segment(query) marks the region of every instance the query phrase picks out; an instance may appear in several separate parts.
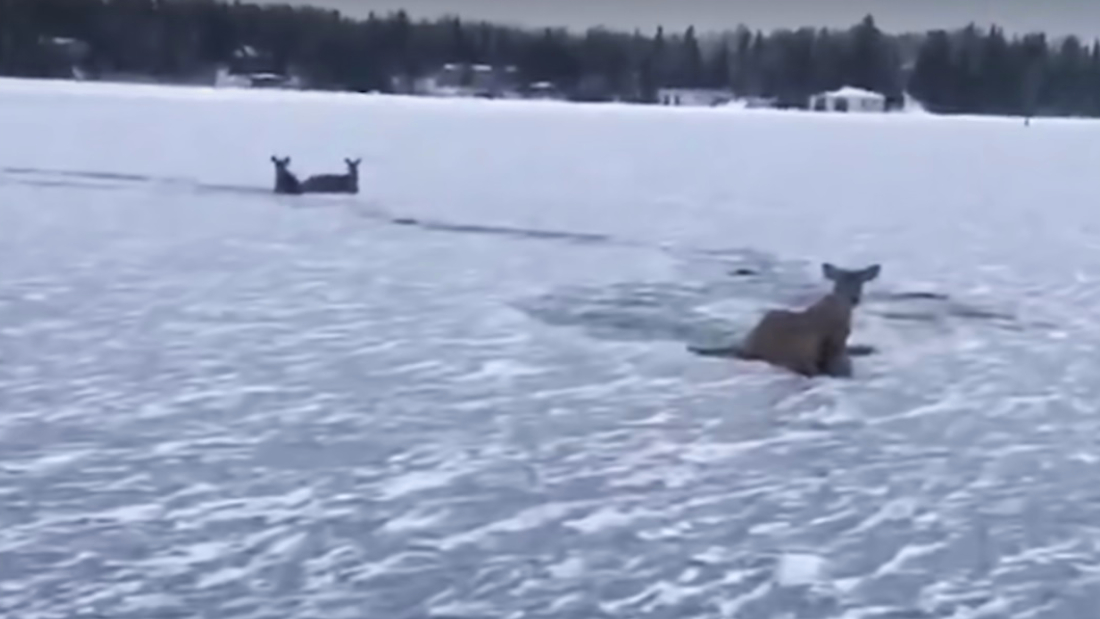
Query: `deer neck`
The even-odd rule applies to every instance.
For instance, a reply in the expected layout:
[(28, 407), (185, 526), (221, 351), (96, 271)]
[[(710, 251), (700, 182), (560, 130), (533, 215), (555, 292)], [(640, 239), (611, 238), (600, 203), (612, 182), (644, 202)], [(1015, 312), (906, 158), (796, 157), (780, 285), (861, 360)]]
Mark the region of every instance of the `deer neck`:
[(805, 310), (804, 314), (816, 320), (828, 323), (838, 323), (849, 324), (851, 319), (853, 305), (850, 301), (839, 296), (834, 293), (828, 293)]

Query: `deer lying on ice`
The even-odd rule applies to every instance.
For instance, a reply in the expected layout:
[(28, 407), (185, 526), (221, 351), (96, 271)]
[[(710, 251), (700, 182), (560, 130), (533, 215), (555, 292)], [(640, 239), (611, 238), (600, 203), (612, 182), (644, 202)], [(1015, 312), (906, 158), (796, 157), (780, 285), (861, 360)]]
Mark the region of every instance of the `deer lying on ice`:
[(301, 194), (301, 184), (296, 175), (289, 171), (290, 157), (280, 158), (272, 155), (271, 160), (275, 167), (275, 181), (274, 192), (278, 194)]
[(847, 342), (850, 334), (853, 309), (860, 303), (863, 285), (877, 278), (882, 268), (877, 264), (858, 270), (846, 270), (825, 262), (822, 266), (824, 277), (834, 283), (833, 290), (806, 309), (799, 311), (776, 309), (768, 311), (740, 345), (723, 349), (692, 349), (695, 353), (712, 356), (725, 356), (766, 362), (808, 377), (824, 375), (834, 377), (850, 377), (852, 373), (850, 355), (855, 354), (868, 354), (869, 348), (849, 349)]
[(346, 174), (329, 174), (315, 175), (308, 178), (301, 183), (301, 189), (303, 193), (341, 193), (358, 194), (358, 167), (361, 161), (360, 159), (344, 159), (348, 170)]

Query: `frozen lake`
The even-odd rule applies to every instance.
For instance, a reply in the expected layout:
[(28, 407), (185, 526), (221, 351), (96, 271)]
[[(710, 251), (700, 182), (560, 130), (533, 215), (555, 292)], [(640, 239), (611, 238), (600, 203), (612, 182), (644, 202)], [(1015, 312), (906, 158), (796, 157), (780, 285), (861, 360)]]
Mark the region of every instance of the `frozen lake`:
[[(0, 581), (0, 614), (15, 619), (287, 619), (707, 618), (766, 619), (1092, 619), (1100, 602), (1100, 152), (1100, 122), (859, 116), (387, 98), (0, 80)], [(802, 304), (824, 289), (819, 262), (884, 265), (857, 312), (853, 341), (880, 349), (855, 361), (855, 380), (803, 379), (757, 364), (692, 356), (686, 343), (726, 343), (769, 307)], [(341, 172), (343, 157), (363, 157), (360, 196), (272, 196), (272, 154), (289, 155), (297, 173)]]

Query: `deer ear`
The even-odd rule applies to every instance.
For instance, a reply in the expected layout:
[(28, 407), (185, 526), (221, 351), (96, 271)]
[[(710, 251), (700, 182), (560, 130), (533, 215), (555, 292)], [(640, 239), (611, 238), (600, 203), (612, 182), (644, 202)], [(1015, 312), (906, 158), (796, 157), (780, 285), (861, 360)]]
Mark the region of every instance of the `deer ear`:
[(879, 264), (875, 264), (864, 269), (861, 275), (861, 279), (866, 282), (872, 281), (878, 277), (881, 271), (881, 267)]
[(824, 277), (829, 280), (836, 280), (839, 274), (838, 268), (834, 265), (827, 262), (822, 264), (822, 272)]

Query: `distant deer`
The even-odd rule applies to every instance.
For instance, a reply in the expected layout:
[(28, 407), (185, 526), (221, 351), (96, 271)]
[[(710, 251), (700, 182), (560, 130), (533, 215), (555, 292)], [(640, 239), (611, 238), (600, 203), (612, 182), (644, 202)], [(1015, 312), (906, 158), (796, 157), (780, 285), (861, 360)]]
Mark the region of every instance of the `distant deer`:
[(358, 183), (358, 167), (361, 161), (360, 159), (345, 159), (347, 174), (329, 174), (315, 175), (308, 178), (301, 183), (301, 189), (303, 193), (344, 193), (357, 194), (359, 190)]
[(272, 155), (271, 160), (275, 167), (275, 183), (274, 192), (278, 194), (298, 194), (302, 193), (301, 184), (296, 175), (289, 171), (290, 157), (280, 158)]
[(846, 270), (825, 262), (822, 266), (824, 278), (834, 282), (833, 290), (806, 309), (799, 311), (776, 309), (768, 311), (740, 345), (722, 349), (690, 349), (699, 354), (763, 361), (809, 377), (823, 375), (834, 377), (850, 377), (852, 372), (850, 355), (855, 354), (869, 354), (870, 348), (849, 349), (847, 342), (850, 334), (853, 309), (860, 304), (864, 284), (877, 278), (882, 268), (877, 264), (858, 270)]

